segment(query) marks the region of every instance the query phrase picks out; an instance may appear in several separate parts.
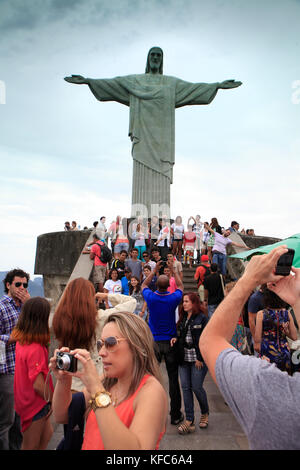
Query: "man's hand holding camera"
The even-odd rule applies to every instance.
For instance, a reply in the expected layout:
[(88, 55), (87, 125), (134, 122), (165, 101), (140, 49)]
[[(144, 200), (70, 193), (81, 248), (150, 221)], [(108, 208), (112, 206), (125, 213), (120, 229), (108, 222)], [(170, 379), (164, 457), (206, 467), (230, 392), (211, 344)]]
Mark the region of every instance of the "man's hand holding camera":
[(290, 305), (294, 307), (298, 307), (300, 311), (300, 269), (298, 268), (291, 267), (292, 274), (286, 277), (282, 277), (278, 282), (268, 282), (267, 287), (276, 294), (283, 300)]
[(282, 275), (276, 275), (275, 272), (277, 263), (280, 256), (287, 252), (288, 250), (286, 245), (282, 245), (277, 247), (267, 254), (253, 256), (250, 261), (246, 268), (245, 272), (243, 276), (239, 281), (240, 282), (243, 280), (250, 284), (253, 289), (259, 285), (269, 283), (276, 284), (282, 279)]

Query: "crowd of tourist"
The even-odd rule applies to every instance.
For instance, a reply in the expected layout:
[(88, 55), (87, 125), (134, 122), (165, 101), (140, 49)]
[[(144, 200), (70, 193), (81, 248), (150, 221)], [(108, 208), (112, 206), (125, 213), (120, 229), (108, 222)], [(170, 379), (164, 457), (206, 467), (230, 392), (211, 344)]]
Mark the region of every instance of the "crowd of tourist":
[[(209, 426), (209, 400), (203, 383), (208, 371), (248, 437), (250, 449), (300, 448), (297, 437), (299, 429), (298, 408), (294, 398), (300, 390), (299, 374), (293, 370), (289, 340), (296, 341), (300, 315), (300, 269), (293, 268), (288, 277), (276, 276), (273, 272), (280, 255), (287, 250), (282, 245), (266, 255), (254, 256), (239, 281), (226, 278), (226, 248), (229, 243), (248, 248), (229, 239), (231, 232), (239, 232), (239, 224), (234, 220), (228, 229), (221, 228), (217, 219), (202, 223), (199, 215), (189, 218), (187, 228), (179, 215), (172, 224), (165, 218), (148, 221), (139, 220), (131, 227), (119, 216), (107, 230), (104, 216), (93, 227), (93, 241), (85, 246), (82, 253), (88, 255), (93, 265), (91, 280), (79, 278), (69, 282), (54, 312), (52, 327), (58, 346), (48, 365), (49, 321), (50, 303), (39, 297), (30, 298), (27, 290), (29, 275), (18, 269), (9, 272), (4, 281), (6, 292), (0, 304), (0, 449), (46, 449), (53, 432), (49, 417), (53, 411), (55, 421), (65, 425), (60, 449), (157, 449), (165, 432), (168, 408), (171, 422), (181, 436), (194, 433), (197, 425), (201, 431)], [(189, 270), (194, 267), (195, 292), (184, 291), (183, 265)], [(168, 379), (169, 405), (163, 385), (159, 365), (165, 360)], [(195, 424), (194, 395), (199, 405), (201, 414), (199, 422)], [(283, 393), (288, 407), (277, 407)], [(74, 426), (80, 430), (74, 439)], [(51, 375), (56, 379), (54, 388)]]

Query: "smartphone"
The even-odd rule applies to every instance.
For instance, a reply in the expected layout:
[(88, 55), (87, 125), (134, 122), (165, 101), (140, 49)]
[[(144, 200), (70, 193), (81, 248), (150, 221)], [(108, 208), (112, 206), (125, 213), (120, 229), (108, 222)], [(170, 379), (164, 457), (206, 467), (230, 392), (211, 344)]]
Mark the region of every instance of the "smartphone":
[(295, 251), (294, 249), (288, 249), (288, 252), (282, 255), (278, 260), (275, 272), (276, 275), (280, 275), (287, 276), (290, 274), (291, 267), (293, 262)]

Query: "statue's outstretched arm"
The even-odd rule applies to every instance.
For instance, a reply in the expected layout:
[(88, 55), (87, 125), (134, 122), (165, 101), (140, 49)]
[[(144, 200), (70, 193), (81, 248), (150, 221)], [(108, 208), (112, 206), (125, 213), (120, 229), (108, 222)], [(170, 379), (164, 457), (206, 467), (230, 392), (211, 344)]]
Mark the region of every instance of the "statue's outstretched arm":
[(235, 88), (241, 86), (242, 84), (242, 82), (231, 79), (232, 80), (226, 80), (220, 83), (219, 82), (218, 88), (225, 89)]
[(72, 76), (65, 77), (64, 80), (70, 83), (79, 84), (88, 84), (88, 79), (80, 75), (70, 75)]

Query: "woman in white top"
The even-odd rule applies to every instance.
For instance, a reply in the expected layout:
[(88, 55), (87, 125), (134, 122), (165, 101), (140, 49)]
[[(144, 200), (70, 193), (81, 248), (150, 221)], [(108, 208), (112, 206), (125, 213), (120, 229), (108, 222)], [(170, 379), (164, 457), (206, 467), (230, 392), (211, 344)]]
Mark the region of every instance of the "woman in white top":
[[(104, 293), (113, 294), (121, 293), (122, 291), (122, 285), (121, 280), (118, 279), (118, 273), (117, 269), (114, 268), (110, 270), (109, 274), (109, 278), (105, 283), (103, 289)], [(105, 302), (106, 308), (111, 308), (112, 305), (108, 299), (106, 299)]]
[(142, 262), (143, 260), (143, 254), (146, 250), (146, 237), (141, 223), (138, 223), (136, 229), (133, 233), (133, 239), (135, 240), (134, 245), (134, 247), (138, 249), (139, 255), (138, 253), (138, 257)]
[(160, 255), (163, 260), (167, 260), (167, 255), (169, 251), (170, 247), (170, 228), (169, 224), (166, 219), (167, 218), (162, 218), (161, 229), (157, 240), (155, 243), (159, 248), (160, 252)]
[[(192, 225), (192, 229), (194, 233), (195, 231), (196, 237), (196, 243), (195, 248), (197, 252), (197, 263), (200, 264), (201, 257), (202, 251), (204, 247), (203, 242), (203, 224), (201, 221), (201, 219), (200, 215), (196, 215), (196, 218), (195, 218), (191, 216), (188, 221), (187, 225)], [(193, 220), (194, 224), (190, 224), (190, 220)]]
[(182, 255), (182, 249), (184, 230), (184, 226), (182, 223), (182, 218), (181, 216), (177, 216), (174, 223), (171, 226), (171, 236), (173, 239), (172, 248), (172, 252), (175, 257), (180, 261), (181, 261)]

